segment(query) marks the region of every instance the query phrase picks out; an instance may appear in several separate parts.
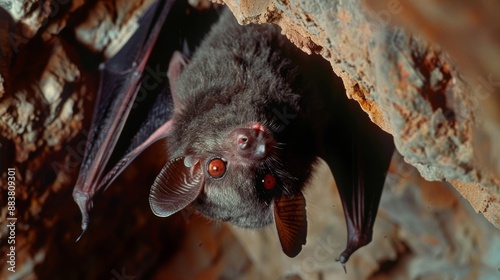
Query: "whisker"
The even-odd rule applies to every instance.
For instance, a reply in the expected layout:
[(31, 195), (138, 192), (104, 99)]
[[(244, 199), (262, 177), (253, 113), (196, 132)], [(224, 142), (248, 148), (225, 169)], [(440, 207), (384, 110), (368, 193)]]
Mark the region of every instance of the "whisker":
[(285, 146), (288, 144), (284, 142), (275, 142), (274, 145), (279, 146)]

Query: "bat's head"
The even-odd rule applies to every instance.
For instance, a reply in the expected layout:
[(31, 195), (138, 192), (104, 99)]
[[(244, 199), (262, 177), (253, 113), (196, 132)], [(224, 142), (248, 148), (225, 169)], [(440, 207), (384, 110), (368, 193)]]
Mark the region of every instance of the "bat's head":
[[(212, 149), (201, 151), (196, 154), (203, 154), (199, 159), (204, 168), (203, 183), (202, 190), (193, 204), (199, 212), (213, 219), (226, 221), (241, 227), (259, 227), (272, 223), (272, 208), (271, 204), (273, 197), (280, 195), (281, 190), (278, 178), (266, 164), (271, 157), (275, 142), (271, 134), (259, 124), (255, 123), (233, 129), (225, 133), (219, 132), (225, 136), (218, 139), (213, 139), (209, 145)], [(203, 149), (208, 145), (202, 144)]]
[[(184, 152), (168, 162), (163, 169), (152, 188), (152, 209), (158, 216), (165, 216), (180, 210), (188, 204), (192, 204), (200, 213), (212, 219), (226, 221), (240, 227), (249, 228), (261, 227), (272, 223), (276, 199), (283, 197), (290, 198), (300, 193), (308, 178), (311, 168), (300, 156), (300, 152), (288, 151), (295, 143), (278, 142), (275, 137), (278, 133), (269, 129), (258, 122), (250, 122), (242, 125), (222, 127), (208, 135), (200, 131), (206, 137), (198, 137), (186, 142), (182, 148)], [(170, 200), (181, 201), (181, 204)]]
[(282, 152), (287, 152), (285, 145), (277, 142), (272, 132), (258, 123), (249, 123), (226, 131), (219, 131), (220, 137), (206, 141), (193, 140), (187, 147), (188, 153), (171, 160), (166, 164), (151, 188), (150, 204), (153, 211), (157, 216), (168, 216), (191, 204), (204, 215), (212, 219), (226, 221), (240, 227), (252, 228), (265, 226), (275, 221), (280, 236), (284, 236), (288, 245), (282, 245), (288, 255), (293, 256), (298, 253), (305, 242), (306, 226), (305, 200), (301, 193), (301, 189), (307, 178), (305, 170), (294, 170), (301, 167), (295, 165), (292, 156), (282, 156)]
[[(212, 219), (226, 221), (240, 227), (249, 228), (261, 227), (275, 222), (284, 251), (289, 256), (297, 255), (305, 241), (307, 224), (304, 198), (301, 191), (309, 177), (317, 155), (312, 151), (314, 144), (307, 125), (301, 122), (296, 105), (285, 98), (261, 101), (253, 99), (251, 92), (241, 92), (238, 97), (232, 90), (222, 94), (220, 89), (215, 93), (208, 92), (199, 95), (202, 100), (185, 100), (185, 94), (179, 95), (173, 90), (174, 102), (176, 109), (174, 120), (175, 127), (168, 142), (170, 152), (173, 159), (167, 162), (151, 188), (150, 201), (151, 208), (156, 215), (166, 217), (191, 204), (202, 214)], [(172, 67), (168, 67), (179, 72), (181, 67)]]

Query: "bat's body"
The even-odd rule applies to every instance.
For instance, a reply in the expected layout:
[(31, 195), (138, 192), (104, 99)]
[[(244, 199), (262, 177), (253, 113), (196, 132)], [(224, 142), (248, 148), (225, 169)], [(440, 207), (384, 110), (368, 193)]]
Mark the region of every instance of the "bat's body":
[[(351, 253), (371, 240), (371, 232), (393, 147), (392, 139), (372, 123), (355, 102), (346, 100), (343, 86), (335, 78), (329, 64), (320, 57), (306, 55), (281, 34), (279, 27), (271, 24), (240, 26), (230, 13), (226, 11), (188, 63), (180, 54), (175, 56), (170, 63), (169, 75), (175, 107), (172, 132), (167, 142), (171, 160), (165, 166), (152, 188), (150, 200), (153, 211), (160, 216), (167, 216), (191, 203), (199, 212), (213, 219), (227, 221), (241, 227), (261, 227), (275, 221), (284, 251), (291, 256), (297, 255), (304, 243), (306, 230), (305, 205), (301, 192), (311, 175), (318, 157), (325, 159), (333, 172), (343, 200), (350, 234), (348, 248), (339, 259), (344, 264)], [(214, 163), (219, 173), (211, 174)]]
[[(301, 191), (302, 187), (309, 178), (314, 164), (323, 144), (318, 142), (334, 115), (331, 108), (321, 104), (334, 96), (325, 88), (322, 92), (316, 83), (315, 74), (330, 78), (327, 73), (310, 69), (303, 71), (307, 64), (318, 66), (317, 62), (324, 62), (318, 57), (309, 57), (289, 42), (276, 25), (263, 25), (239, 26), (230, 13), (226, 12), (178, 77), (172, 77), (175, 108), (179, 108), (173, 118), (174, 126), (167, 143), (170, 159), (189, 155), (199, 160), (204, 170), (211, 158), (221, 158), (227, 164), (224, 178), (211, 179), (204, 174), (204, 187), (194, 204), (202, 213), (215, 219), (225, 220), (242, 227), (256, 227), (269, 224), (272, 220), (272, 193), (268, 194), (255, 183), (269, 173), (273, 174), (279, 181), (280, 190), (291, 196)], [(244, 149), (239, 149), (238, 136), (243, 136), (253, 143)], [(182, 63), (174, 60), (183, 58), (175, 55), (171, 64)]]
[(343, 87), (335, 77), (329, 64), (320, 57), (306, 55), (284, 37), (277, 26), (268, 24), (240, 26), (227, 10), (199, 47), (190, 61), (180, 53), (175, 53), (170, 62), (168, 74), (174, 107), (173, 118), (162, 126), (154, 136), (144, 142), (144, 146), (164, 135), (170, 158), (153, 184), (150, 195), (150, 205), (156, 215), (166, 217), (191, 204), (202, 214), (213, 219), (227, 221), (239, 227), (261, 227), (275, 222), (284, 252), (292, 257), (298, 254), (306, 240), (307, 227), (305, 201), (302, 192), (312, 173), (319, 156), (327, 162), (335, 178), (343, 204), (349, 234), (347, 247), (338, 260), (344, 264), (355, 250), (371, 242), (372, 230), (388, 165), (394, 148), (391, 137), (374, 125), (354, 101), (347, 100)]

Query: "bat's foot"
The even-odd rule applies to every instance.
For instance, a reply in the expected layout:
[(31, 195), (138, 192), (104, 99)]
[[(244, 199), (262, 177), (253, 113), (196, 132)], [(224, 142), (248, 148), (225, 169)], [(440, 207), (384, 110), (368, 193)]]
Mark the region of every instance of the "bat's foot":
[(84, 229), (75, 241), (75, 243), (79, 241), (84, 234), (85, 232), (85, 231)]
[(346, 258), (342, 255), (341, 254), (339, 258), (334, 261), (339, 262), (343, 265), (342, 266), (344, 269), (345, 274), (347, 274), (347, 269), (345, 267), (345, 263), (347, 262)]
[(339, 257), (336, 261), (340, 262), (343, 266), (344, 267), (344, 271), (347, 273), (345, 265), (349, 259), (351, 255), (355, 252), (360, 248), (370, 243), (372, 239), (372, 232), (370, 231), (363, 236), (361, 234), (357, 234), (349, 237), (346, 249), (341, 253)]
[(345, 265), (348, 259), (348, 256), (346, 259), (346, 255), (345, 257), (343, 252), (336, 261), (341, 263), (346, 274), (347, 274), (346, 266)]
[(74, 200), (78, 206), (82, 215), (82, 221), (81, 226), (82, 232), (75, 242), (78, 242), (81, 238), (87, 229), (88, 228), (89, 220), (89, 212), (92, 207), (92, 202), (90, 201), (90, 197), (82, 192), (78, 191), (74, 191), (73, 196)]

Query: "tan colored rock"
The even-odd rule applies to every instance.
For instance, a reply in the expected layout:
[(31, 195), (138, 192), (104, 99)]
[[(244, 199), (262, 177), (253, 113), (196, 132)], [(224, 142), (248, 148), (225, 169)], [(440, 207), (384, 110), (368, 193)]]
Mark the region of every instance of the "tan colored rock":
[(75, 27), (76, 38), (87, 47), (94, 52), (104, 53), (104, 57), (109, 58), (113, 55), (123, 46), (138, 27), (138, 19), (151, 4), (153, 0), (141, 1), (136, 1), (120, 0), (115, 3), (111, 1), (98, 1), (91, 7), (89, 12), (92, 16), (87, 17), (86, 20)]
[[(253, 231), (231, 230), (225, 225), (194, 217), (189, 224), (181, 212), (168, 220), (153, 217), (146, 202), (148, 182), (152, 181), (160, 168), (149, 158), (158, 158), (158, 150), (146, 154), (95, 202), (90, 230), (79, 243), (73, 242), (79, 233), (79, 212), (71, 198), (72, 185), (83, 154), (86, 133), (96, 85), (96, 77), (86, 72), (77, 48), (111, 57), (135, 29), (137, 17), (151, 1), (128, 1), (44, 0), (40, 1), (0, 1), (0, 82), (0, 167), (16, 167), (18, 213), (17, 234), (19, 272), (13, 276), (3, 265), (0, 278), (27, 279), (49, 279), (56, 274), (72, 279), (110, 279), (124, 273), (140, 278), (176, 276), (251, 279), (431, 279), (496, 279), (500, 273), (500, 240), (498, 231), (468, 207), (468, 202), (498, 228), (500, 212), (499, 188), (500, 164), (499, 65), (498, 4), (491, 1), (402, 1), (258, 0), (226, 1), (242, 22), (273, 22), (281, 25), (286, 35), (304, 51), (320, 53), (331, 62), (334, 70), (343, 80), (349, 96), (359, 102), (375, 123), (394, 135), (399, 150), (407, 161), (418, 168), (418, 172), (396, 156), (391, 168), (374, 231), (374, 242), (355, 253), (349, 262), (347, 276), (334, 260), (345, 244), (346, 232), (340, 202), (330, 174), (324, 169), (306, 193), (310, 228), (306, 248), (295, 260), (282, 255), (274, 227)], [(417, 173), (429, 180), (448, 180), (468, 201), (464, 200), (445, 183), (426, 182)], [(70, 43), (59, 33), (65, 29), (76, 34)], [(6, 207), (2, 206), (0, 220), (5, 221)], [(0, 234), (6, 236), (6, 228), (2, 227)], [(4, 192), (5, 176), (0, 183)]]

